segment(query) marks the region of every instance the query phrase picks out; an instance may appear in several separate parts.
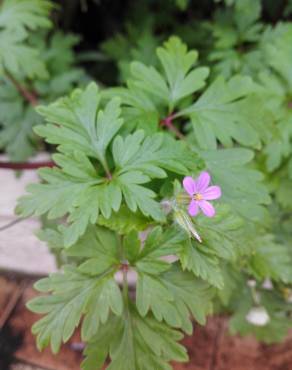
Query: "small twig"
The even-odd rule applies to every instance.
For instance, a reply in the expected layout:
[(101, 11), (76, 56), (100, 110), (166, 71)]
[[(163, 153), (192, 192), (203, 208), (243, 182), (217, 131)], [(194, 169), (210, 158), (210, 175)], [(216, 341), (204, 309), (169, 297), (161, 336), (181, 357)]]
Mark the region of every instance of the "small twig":
[(0, 227), (0, 232), (1, 232), (8, 229), (21, 222), (25, 220), (25, 218), (19, 218), (17, 219), (16, 219), (10, 222), (5, 225)]
[(162, 125), (160, 126), (164, 126), (166, 127), (175, 134), (175, 136), (182, 140), (186, 140), (185, 139), (184, 135), (180, 132), (172, 122), (174, 115), (169, 115), (169, 116), (161, 120), (160, 124)]
[(0, 161), (0, 169), (4, 169), (21, 170), (31, 170), (40, 168), (45, 167), (51, 167), (55, 166), (55, 163), (52, 161), (43, 161), (30, 163), (28, 162), (8, 162)]
[(34, 106), (38, 105), (38, 99), (35, 93), (33, 93), (19, 83), (10, 72), (6, 71), (5, 73), (8, 78), (19, 92), (32, 106)]
[(23, 291), (26, 285), (26, 283), (22, 282), (21, 284), (16, 290), (13, 294), (6, 307), (4, 310), (4, 311), (0, 318), (0, 330), (2, 329), (11, 315), (13, 311), (19, 300), (23, 294)]

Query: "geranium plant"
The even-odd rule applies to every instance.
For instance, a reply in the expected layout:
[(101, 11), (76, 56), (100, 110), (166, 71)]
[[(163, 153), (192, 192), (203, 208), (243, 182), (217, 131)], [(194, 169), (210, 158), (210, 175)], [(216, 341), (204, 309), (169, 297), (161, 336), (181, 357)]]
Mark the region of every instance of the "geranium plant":
[[(257, 94), (258, 87), (250, 78), (238, 76), (226, 81), (221, 76), (209, 85), (207, 79), (209, 72), (208, 67), (196, 67), (197, 53), (189, 50), (177, 37), (172, 37), (156, 51), (161, 64), (158, 69), (135, 62), (131, 65), (132, 77), (126, 87), (101, 90), (93, 83), (50, 105), (36, 108), (48, 123), (34, 129), (47, 142), (57, 146), (57, 153), (52, 156), (57, 167), (40, 169), (39, 174), (44, 183), (29, 186), (28, 190), (30, 194), (19, 200), (18, 213), (24, 217), (31, 215), (46, 215), (51, 219), (63, 219), (58, 229), (44, 230), (41, 237), (70, 257), (71, 263), (60, 272), (42, 280), (35, 285), (38, 290), (49, 294), (34, 299), (27, 306), (35, 312), (47, 315), (33, 326), (39, 349), (50, 343), (54, 353), (71, 337), (76, 327), (81, 324), (82, 339), (88, 343), (85, 353), (84, 369), (100, 369), (109, 354), (111, 360), (110, 369), (169, 369), (169, 361), (187, 361), (185, 349), (176, 342), (182, 338), (181, 330), (189, 334), (193, 331), (191, 317), (203, 324), (208, 314), (212, 312), (212, 301), (217, 295), (224, 306), (228, 304), (230, 296), (237, 293), (236, 284), (245, 284), (249, 279), (271, 277), (280, 282), (292, 279), (286, 248), (275, 243), (265, 224), (265, 205), (270, 203), (268, 192), (263, 184), (261, 173), (247, 165), (253, 159), (253, 151), (238, 146), (250, 141), (241, 133), (245, 131), (258, 139), (253, 127), (246, 125), (241, 109), (252, 94)], [(267, 294), (278, 294), (265, 291), (258, 302), (253, 301), (253, 289), (246, 285), (245, 309), (250, 310), (255, 306), (262, 305)], [(137, 273), (136, 294), (129, 292), (128, 273), (133, 270)], [(281, 263), (275, 266), (273, 252), (276, 248), (283, 253)], [(273, 308), (269, 315), (269, 320), (279, 321), (278, 308)], [(236, 147), (225, 149), (216, 145), (217, 141), (228, 146), (237, 141)], [(115, 277), (120, 270), (123, 276), (120, 287)], [(190, 120), (190, 129), (184, 134), (181, 128)]]
[[(197, 50), (189, 49), (179, 36), (157, 37), (147, 27), (142, 44), (155, 49), (150, 59), (136, 39), (126, 43), (127, 37), (116, 37), (104, 43), (103, 48), (110, 56), (120, 59), (118, 80), (123, 82), (118, 86), (109, 88), (92, 82), (49, 104), (35, 104), (37, 114), (47, 123), (34, 127), (34, 133), (54, 149), (54, 167), (39, 169), (41, 182), (28, 187), (28, 194), (20, 199), (17, 210), (20, 217), (41, 216), (54, 221), (54, 226), (39, 231), (39, 237), (64, 257), (67, 263), (59, 272), (39, 281), (35, 287), (42, 294), (28, 303), (29, 309), (44, 316), (33, 327), (39, 350), (49, 345), (55, 353), (71, 338), (75, 330), (80, 326), (82, 339), (86, 344), (82, 368), (86, 370), (100, 369), (107, 363), (108, 369), (135, 370), (171, 369), (171, 361), (188, 361), (186, 349), (179, 343), (184, 333), (191, 334), (194, 325), (205, 323), (207, 315), (217, 312), (231, 313), (230, 328), (233, 333), (254, 333), (258, 339), (271, 343), (282, 339), (291, 325), (291, 216), (292, 162), (291, 155), (292, 37), (291, 24), (287, 22), (271, 27), (260, 22), (261, 2), (244, 0), (229, 0), (211, 23), (202, 22), (198, 27), (204, 32), (211, 29), (214, 38), (211, 50), (204, 50), (202, 63)], [(128, 56), (115, 46), (121, 44), (130, 49)], [(76, 81), (73, 77), (63, 93), (69, 91)], [(176, 3), (182, 9), (188, 9), (188, 1)], [(49, 81), (45, 81), (37, 85), (45, 89)], [(230, 29), (237, 30), (230, 39)]]
[(12, 162), (24, 162), (38, 151), (44, 150), (42, 143), (32, 130), (34, 126), (42, 123), (42, 117), (35, 112), (34, 107), (41, 102), (50, 102), (70, 91), (85, 79), (85, 74), (83, 70), (75, 66), (75, 57), (73, 49), (80, 39), (72, 34), (64, 34), (61, 30), (52, 32), (53, 24), (50, 18), (50, 14), (55, 5), (49, 0), (3, 0), (0, 5), (0, 149), (4, 150)]

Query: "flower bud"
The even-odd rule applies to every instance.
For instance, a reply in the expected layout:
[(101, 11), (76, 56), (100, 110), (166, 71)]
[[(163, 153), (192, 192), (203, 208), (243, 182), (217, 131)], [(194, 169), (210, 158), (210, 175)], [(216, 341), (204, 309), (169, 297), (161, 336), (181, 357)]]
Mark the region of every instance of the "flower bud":
[(201, 237), (200, 236), (196, 230), (192, 221), (188, 214), (184, 211), (180, 209), (176, 209), (174, 212), (174, 218), (177, 224), (188, 233), (190, 237), (193, 237), (201, 243), (202, 241)]

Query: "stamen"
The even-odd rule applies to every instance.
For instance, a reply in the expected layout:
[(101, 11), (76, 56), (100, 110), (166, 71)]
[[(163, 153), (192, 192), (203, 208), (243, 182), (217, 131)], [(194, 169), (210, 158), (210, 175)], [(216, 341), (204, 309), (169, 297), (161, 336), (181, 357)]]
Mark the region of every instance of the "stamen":
[(199, 201), (203, 199), (203, 198), (202, 194), (198, 193), (197, 193), (193, 195), (193, 199)]

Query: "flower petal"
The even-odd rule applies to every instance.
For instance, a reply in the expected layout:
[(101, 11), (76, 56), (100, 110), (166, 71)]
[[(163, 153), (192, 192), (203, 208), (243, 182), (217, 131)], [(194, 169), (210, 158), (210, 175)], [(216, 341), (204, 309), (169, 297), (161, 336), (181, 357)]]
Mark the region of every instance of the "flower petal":
[(209, 173), (205, 171), (201, 173), (196, 181), (197, 189), (198, 193), (200, 193), (204, 192), (207, 188), (210, 182), (211, 178)]
[(212, 200), (217, 199), (221, 197), (221, 188), (218, 186), (210, 186), (203, 192), (202, 193), (203, 199), (206, 200)]
[(183, 179), (183, 186), (187, 193), (192, 196), (194, 194), (197, 192), (197, 188), (195, 180), (192, 177), (188, 176)]
[(213, 206), (210, 202), (203, 200), (202, 200), (198, 202), (198, 204), (203, 213), (208, 217), (214, 217), (216, 212)]
[(192, 200), (189, 205), (188, 209), (188, 213), (192, 216), (196, 216), (197, 215), (199, 211), (199, 207), (197, 202), (193, 200)]

